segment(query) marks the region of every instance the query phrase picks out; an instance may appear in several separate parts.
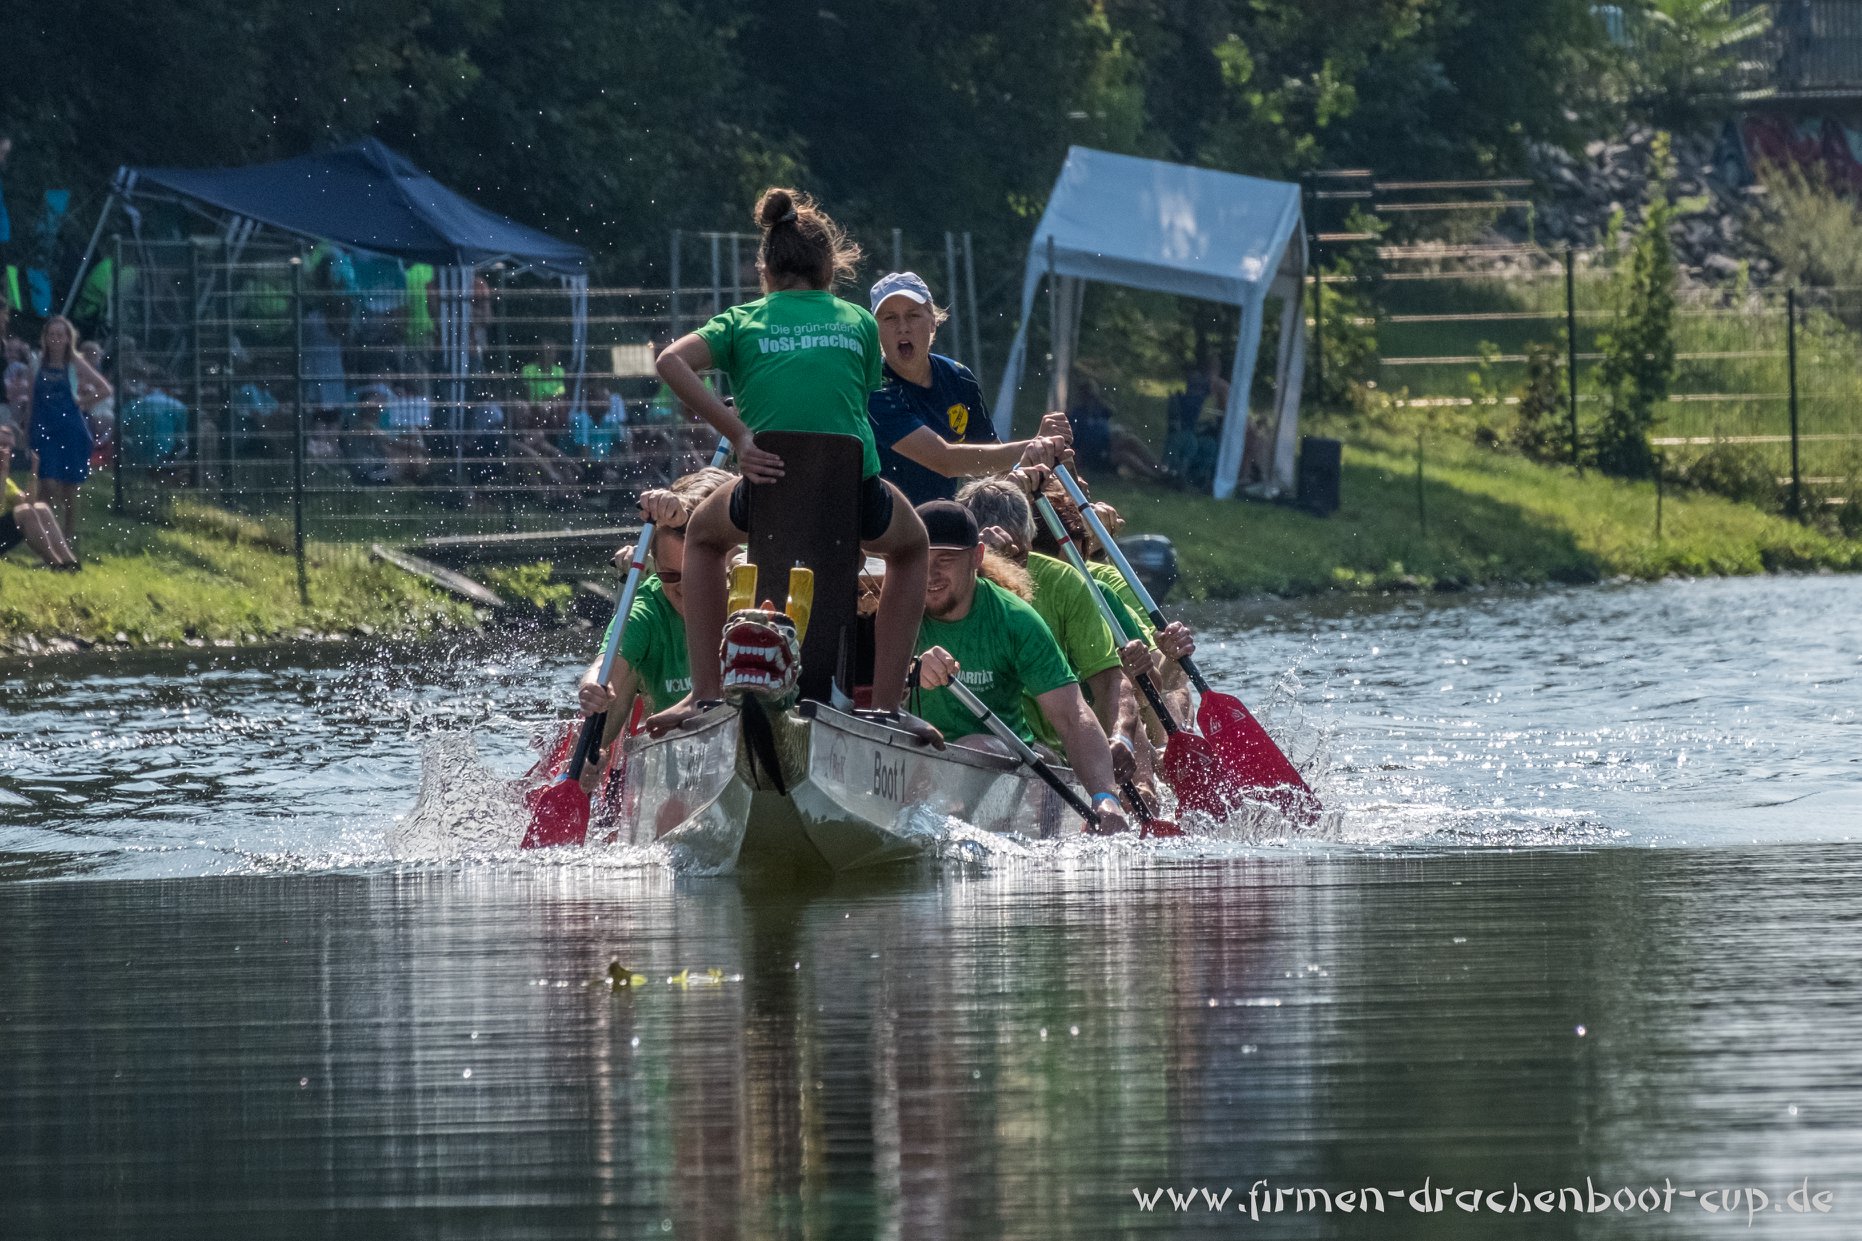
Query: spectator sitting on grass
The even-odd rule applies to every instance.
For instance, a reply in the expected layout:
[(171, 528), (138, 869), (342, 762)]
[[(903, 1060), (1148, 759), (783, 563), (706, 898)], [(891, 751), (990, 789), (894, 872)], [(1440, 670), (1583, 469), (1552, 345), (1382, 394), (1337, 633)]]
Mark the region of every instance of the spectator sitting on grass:
[[(37, 553), (48, 567), (55, 571), (77, 572), (81, 567), (65, 540), (50, 506), (18, 486), (9, 476), (18, 434), (12, 424), (0, 424), (0, 557), (23, 541)], [(36, 488), (37, 460), (31, 463)]]
[(1104, 399), (1096, 382), (1092, 378), (1075, 373), (1066, 413), (1074, 432), (1074, 447), (1082, 467), (1090, 472), (1113, 468), (1123, 476), (1158, 481), (1167, 478), (1166, 472), (1138, 437), (1119, 423), (1113, 411)]
[(431, 403), (428, 397), (418, 392), (414, 383), (404, 380), (398, 383), (392, 396), (385, 405), (382, 422), (391, 473), (402, 482), (416, 483), (424, 473), (427, 465), (426, 435), (432, 425)]
[[(23, 427), (30, 409), (32, 386), (32, 366), (29, 348), (24, 341), (9, 338), (5, 343), (4, 368), (4, 410), (0, 410), (0, 421), (9, 422), (17, 428)], [(4, 299), (0, 299), (0, 305), (4, 305)]]
[[(518, 402), (513, 409), (513, 428), (512, 453), (515, 472), (532, 480), (541, 488), (569, 489), (575, 486), (579, 476), (578, 464), (559, 446), (558, 439), (566, 429), (566, 408), (561, 402)], [(528, 394), (534, 390), (526, 379), (523, 390)], [(561, 423), (553, 416), (560, 410), (565, 416)]]
[(538, 362), (523, 365), (520, 371), (524, 384), (525, 398), (535, 404), (549, 404), (563, 402), (566, 398), (565, 369), (558, 359), (559, 345), (553, 340), (546, 339), (541, 342)]
[(481, 380), (475, 386), (464, 413), (462, 452), (467, 461), (467, 477), (473, 483), (482, 485), (491, 483), (503, 474), (508, 438), (505, 413), (490, 382)]
[(394, 391), (383, 383), (371, 383), (358, 390), (354, 402), (345, 407), (342, 416), (340, 447), (357, 482), (368, 485), (382, 485), (392, 481), (388, 467), (385, 426), (388, 405), (394, 398)]

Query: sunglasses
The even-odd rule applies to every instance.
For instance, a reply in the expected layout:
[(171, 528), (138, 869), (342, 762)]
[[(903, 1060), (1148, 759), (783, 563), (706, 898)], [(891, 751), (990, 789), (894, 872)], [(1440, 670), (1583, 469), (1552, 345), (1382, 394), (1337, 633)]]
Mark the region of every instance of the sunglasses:
[(676, 585), (681, 583), (683, 578), (683, 571), (658, 570), (657, 576), (663, 585)]

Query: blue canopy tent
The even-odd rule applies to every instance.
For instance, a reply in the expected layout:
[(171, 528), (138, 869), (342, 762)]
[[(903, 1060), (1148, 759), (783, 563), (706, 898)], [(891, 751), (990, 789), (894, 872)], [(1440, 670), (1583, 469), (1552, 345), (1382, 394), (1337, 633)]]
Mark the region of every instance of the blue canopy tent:
[(457, 403), (462, 401), (470, 365), (471, 291), (475, 272), (499, 263), (561, 282), (572, 300), (572, 353), (578, 405), (586, 345), (588, 251), (486, 210), (425, 174), (399, 154), (372, 137), (328, 152), (244, 167), (215, 169), (121, 168), (63, 306), (68, 313), (113, 209), (125, 207), (135, 222), (137, 201), (172, 202), (213, 220), (225, 236), (229, 254), (236, 257), (257, 230), (268, 227), (307, 240), (326, 242), (434, 267), (440, 310), (440, 332)]

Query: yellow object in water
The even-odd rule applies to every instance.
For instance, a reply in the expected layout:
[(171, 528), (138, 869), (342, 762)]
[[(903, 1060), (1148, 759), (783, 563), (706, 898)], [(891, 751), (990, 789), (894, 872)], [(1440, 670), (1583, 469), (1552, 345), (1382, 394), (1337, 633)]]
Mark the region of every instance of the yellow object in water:
[(753, 564), (746, 563), (735, 566), (731, 571), (727, 614), (752, 609), (755, 605), (755, 593), (758, 577), (757, 567)]
[(797, 642), (804, 642), (811, 614), (814, 589), (814, 576), (811, 568), (797, 564), (790, 571), (788, 596), (785, 611), (795, 625)]

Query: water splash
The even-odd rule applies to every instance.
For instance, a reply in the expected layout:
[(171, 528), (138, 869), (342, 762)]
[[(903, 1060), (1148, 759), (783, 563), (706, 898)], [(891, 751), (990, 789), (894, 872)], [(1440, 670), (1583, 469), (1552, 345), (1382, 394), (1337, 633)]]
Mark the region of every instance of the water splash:
[(530, 819), (524, 795), (535, 782), (501, 776), (487, 768), (470, 733), (448, 733), (428, 737), (422, 745), (420, 793), (412, 811), (389, 825), (387, 839), (390, 855), (399, 860), (448, 859), (516, 851)]

